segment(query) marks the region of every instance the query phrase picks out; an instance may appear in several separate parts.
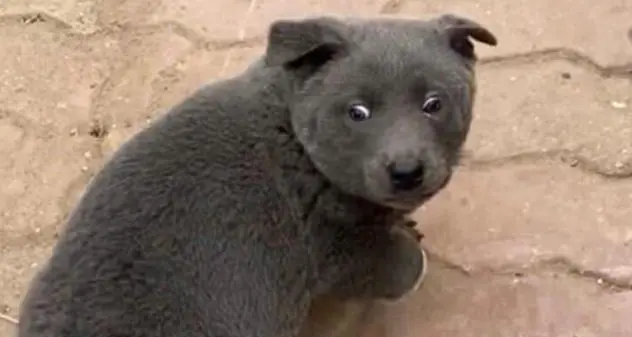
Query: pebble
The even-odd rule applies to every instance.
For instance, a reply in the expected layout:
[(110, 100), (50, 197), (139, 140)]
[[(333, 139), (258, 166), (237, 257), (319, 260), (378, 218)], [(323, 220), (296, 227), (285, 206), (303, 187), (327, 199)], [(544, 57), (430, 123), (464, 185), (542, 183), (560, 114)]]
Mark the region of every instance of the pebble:
[(611, 101), (611, 106), (616, 109), (624, 109), (628, 107), (628, 106), (625, 102), (621, 101)]

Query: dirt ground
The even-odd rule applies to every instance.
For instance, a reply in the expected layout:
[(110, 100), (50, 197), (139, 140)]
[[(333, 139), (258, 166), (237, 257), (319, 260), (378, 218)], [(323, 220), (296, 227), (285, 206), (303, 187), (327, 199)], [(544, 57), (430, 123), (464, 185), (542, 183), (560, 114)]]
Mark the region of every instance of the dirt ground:
[(263, 50), (266, 25), (276, 18), (324, 13), (427, 17), (449, 11), (477, 19), (497, 34), (500, 44), (496, 49), (480, 46), (479, 87), (475, 120), (468, 144), (468, 158), (449, 188), (417, 213), (432, 257), (432, 268), (424, 288), (402, 303), (377, 308), (366, 322), (366, 336), (503, 337), (507, 336), (604, 337), (632, 336), (632, 105), (632, 0), (477, 0), (143, 0), (0, 0), (0, 233), (0, 313), (9, 319), (0, 319), (0, 337), (11, 337), (16, 327), (8, 320), (15, 317), (27, 283), (48, 255), (64, 219), (90, 177), (119, 144), (157, 115), (205, 82), (235, 74)]

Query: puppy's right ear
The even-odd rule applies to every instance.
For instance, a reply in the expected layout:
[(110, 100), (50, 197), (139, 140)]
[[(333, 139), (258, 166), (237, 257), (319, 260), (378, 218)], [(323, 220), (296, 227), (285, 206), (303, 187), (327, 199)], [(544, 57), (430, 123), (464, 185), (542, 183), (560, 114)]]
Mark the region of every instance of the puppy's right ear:
[(277, 20), (271, 24), (268, 34), (268, 44), (265, 56), (266, 64), (270, 66), (282, 66), (289, 69), (294, 69), (308, 67), (313, 72), (340, 53), (344, 51), (346, 45), (344, 37), (344, 23), (335, 19), (322, 17), (299, 20)]

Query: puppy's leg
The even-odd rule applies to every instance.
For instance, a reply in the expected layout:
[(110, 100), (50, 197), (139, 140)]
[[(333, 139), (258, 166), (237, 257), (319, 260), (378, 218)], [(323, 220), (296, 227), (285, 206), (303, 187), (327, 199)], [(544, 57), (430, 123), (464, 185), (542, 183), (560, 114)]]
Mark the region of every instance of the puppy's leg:
[(419, 244), (420, 236), (413, 228), (405, 223), (400, 223), (390, 227), (381, 226), (347, 229), (341, 235), (344, 239), (337, 243), (327, 260), (327, 264), (323, 269), (323, 282), (332, 282), (325, 286), (327, 292), (341, 299), (383, 299), (396, 300), (419, 287), (424, 278), (427, 266), (427, 256)]

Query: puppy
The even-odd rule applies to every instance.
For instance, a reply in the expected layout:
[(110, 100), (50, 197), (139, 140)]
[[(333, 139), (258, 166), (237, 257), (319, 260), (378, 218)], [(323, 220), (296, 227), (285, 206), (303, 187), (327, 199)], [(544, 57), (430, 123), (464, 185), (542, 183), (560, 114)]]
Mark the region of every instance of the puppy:
[(33, 280), (21, 310), (18, 337), (87, 337), (260, 336), (269, 337), (298, 336), (314, 300), (325, 295), (340, 301), (400, 298), (418, 285), (425, 270), (425, 256), (412, 232), (402, 226), (404, 216), (437, 193), (448, 183), (469, 129), (474, 89), (473, 68), (475, 58), (470, 37), (488, 44), (497, 43), (490, 31), (466, 19), (447, 15), (428, 21), (396, 19), (339, 19), (328, 17), (275, 21), (269, 29), (267, 49), (262, 59), (239, 76), (205, 86), (170, 110), (167, 114), (123, 145), (93, 179), (70, 217), (48, 263)]

